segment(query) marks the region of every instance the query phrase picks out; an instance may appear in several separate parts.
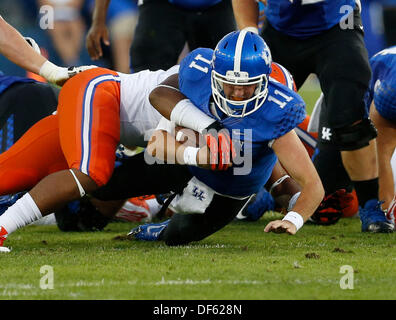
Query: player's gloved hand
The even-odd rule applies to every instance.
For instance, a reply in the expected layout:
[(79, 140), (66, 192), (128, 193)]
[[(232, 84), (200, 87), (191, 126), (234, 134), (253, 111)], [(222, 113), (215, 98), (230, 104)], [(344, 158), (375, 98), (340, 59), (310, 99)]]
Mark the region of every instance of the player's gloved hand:
[(41, 52), (40, 48), (34, 39), (30, 37), (24, 37), (24, 38), (28, 43), (37, 53), (41, 54)]
[(57, 85), (61, 86), (69, 79), (75, 75), (81, 72), (98, 67), (93, 65), (82, 66), (76, 67), (70, 67), (68, 68), (64, 67), (60, 67), (54, 64), (47, 60), (42, 66), (40, 70), (40, 75), (49, 81)]
[(210, 153), (210, 168), (213, 170), (227, 170), (232, 164), (233, 159), (237, 156), (234, 148), (232, 142), (229, 132), (220, 122), (216, 121), (205, 129), (204, 134), (205, 141), (209, 149)]

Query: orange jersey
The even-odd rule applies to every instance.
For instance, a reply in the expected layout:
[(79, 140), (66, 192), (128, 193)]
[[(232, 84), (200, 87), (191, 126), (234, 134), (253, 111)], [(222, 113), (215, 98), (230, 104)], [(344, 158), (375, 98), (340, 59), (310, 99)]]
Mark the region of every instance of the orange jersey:
[(281, 83), (286, 86), (290, 89), (296, 92), (297, 92), (296, 86), (292, 76), (288, 70), (279, 64), (274, 62), (273, 62), (271, 66), (272, 71), (269, 78)]

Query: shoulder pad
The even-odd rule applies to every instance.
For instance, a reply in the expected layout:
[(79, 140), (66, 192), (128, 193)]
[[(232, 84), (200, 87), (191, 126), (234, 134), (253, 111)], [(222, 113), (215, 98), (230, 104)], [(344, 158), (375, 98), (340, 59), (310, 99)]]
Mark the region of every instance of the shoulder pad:
[(266, 102), (262, 108), (264, 112), (262, 113), (268, 123), (270, 123), (268, 133), (271, 139), (275, 139), (280, 137), (296, 127), (304, 120), (306, 115), (305, 110), (305, 104), (303, 99), (296, 93), (284, 86), (277, 83), (272, 83), (269, 86), (269, 91)]

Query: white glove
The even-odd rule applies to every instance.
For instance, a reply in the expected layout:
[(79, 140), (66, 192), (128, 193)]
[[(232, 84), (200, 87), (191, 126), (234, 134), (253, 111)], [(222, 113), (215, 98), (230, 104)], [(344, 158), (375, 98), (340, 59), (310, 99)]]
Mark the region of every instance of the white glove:
[(41, 54), (41, 52), (40, 48), (34, 39), (30, 37), (24, 37), (24, 38), (28, 43), (37, 53)]
[(69, 79), (75, 75), (81, 72), (98, 67), (93, 65), (86, 66), (72, 67), (67, 68), (65, 67), (60, 67), (54, 64), (47, 60), (42, 66), (39, 74), (48, 80), (48, 81), (60, 86), (61, 86)]

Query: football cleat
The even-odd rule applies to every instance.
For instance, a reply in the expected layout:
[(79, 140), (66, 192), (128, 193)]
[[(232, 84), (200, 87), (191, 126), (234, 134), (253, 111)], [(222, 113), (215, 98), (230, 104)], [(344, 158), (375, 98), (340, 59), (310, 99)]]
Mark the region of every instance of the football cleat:
[(346, 204), (340, 199), (345, 199), (347, 193), (345, 189), (340, 189), (335, 192), (329, 195), (325, 196), (321, 203), (309, 220), (315, 224), (324, 225), (331, 225), (337, 223), (342, 216), (343, 212), (342, 213), (343, 207), (341, 206)]
[(128, 199), (123, 206), (117, 213), (115, 217), (119, 219), (131, 222), (151, 222), (153, 217), (157, 214), (161, 207), (157, 200), (155, 195), (145, 196), (135, 197)]
[(362, 223), (362, 232), (383, 233), (390, 233), (394, 231), (394, 224), (389, 222), (386, 217), (384, 212), (381, 208), (382, 202), (376, 199), (372, 199), (367, 201), (364, 208), (360, 208), (359, 213), (360, 218)]
[(389, 208), (388, 209), (386, 214), (387, 220), (395, 225), (396, 221), (395, 222), (396, 208), (396, 194), (395, 196), (390, 204)]
[(345, 218), (349, 217), (353, 217), (357, 215), (359, 211), (359, 206), (357, 197), (355, 189), (353, 189), (352, 192), (347, 192), (339, 197), (340, 205), (342, 209), (342, 217)]
[(6, 253), (11, 251), (10, 249), (4, 246), (4, 241), (6, 240), (8, 233), (5, 228), (0, 226), (0, 252), (4, 252)]
[(242, 211), (240, 211), (236, 217), (236, 220), (253, 221), (257, 221), (263, 216), (266, 211), (271, 211), (275, 209), (275, 202), (273, 198), (269, 192), (263, 187), (248, 203)]
[(147, 241), (158, 241), (160, 236), (160, 235), (163, 231), (168, 225), (170, 221), (170, 219), (160, 223), (154, 223), (142, 225), (135, 228), (130, 231), (127, 236), (129, 238)]
[(25, 192), (21, 192), (12, 195), (8, 195), (0, 196), (0, 216), (11, 206), (20, 198), (21, 198), (24, 193)]

